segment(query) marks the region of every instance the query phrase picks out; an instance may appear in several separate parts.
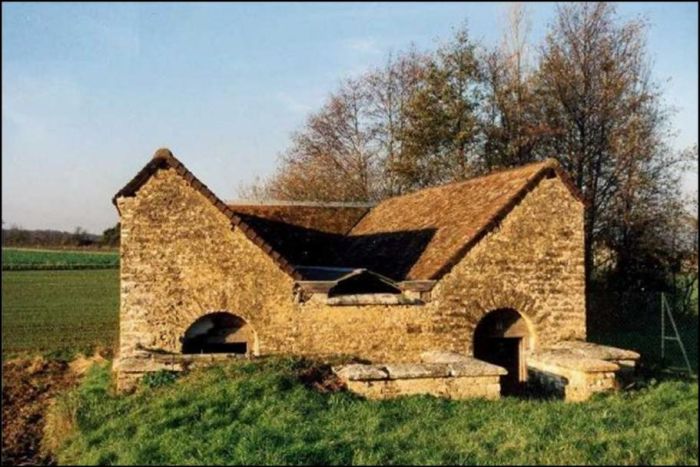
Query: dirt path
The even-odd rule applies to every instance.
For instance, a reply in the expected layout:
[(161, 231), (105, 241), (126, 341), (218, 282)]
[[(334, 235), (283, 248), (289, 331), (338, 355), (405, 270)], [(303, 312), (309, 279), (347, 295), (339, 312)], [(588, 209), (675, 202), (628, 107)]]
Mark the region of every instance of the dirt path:
[(50, 456), (43, 454), (40, 449), (44, 423), (45, 411), (50, 400), (61, 391), (66, 390), (77, 382), (80, 374), (84, 372), (90, 360), (82, 358), (71, 364), (64, 361), (50, 360), (40, 357), (33, 358), (19, 358), (3, 362), (2, 389), (2, 465), (51, 465), (56, 463)]

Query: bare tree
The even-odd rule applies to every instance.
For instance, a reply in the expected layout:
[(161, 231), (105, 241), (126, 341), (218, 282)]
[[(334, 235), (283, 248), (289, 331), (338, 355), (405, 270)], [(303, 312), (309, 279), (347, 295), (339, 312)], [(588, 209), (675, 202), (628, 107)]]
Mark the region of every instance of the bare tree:
[(593, 248), (604, 243), (618, 252), (618, 268), (626, 268), (632, 243), (637, 241), (637, 234), (665, 199), (674, 195), (666, 188), (678, 186), (673, 173), (680, 159), (667, 147), (668, 125), (668, 110), (663, 106), (658, 88), (650, 79), (650, 69), (645, 40), (646, 23), (640, 19), (622, 22), (617, 18), (614, 6), (606, 3), (583, 3), (558, 6), (556, 19), (551, 27), (542, 50), (537, 77), (537, 94), (547, 132), (545, 151), (557, 156), (572, 176), (587, 202), (586, 219), (586, 270), (589, 275), (593, 270)]
[(547, 129), (542, 123), (537, 100), (534, 90), (532, 69), (528, 41), (530, 22), (526, 7), (516, 2), (508, 9), (506, 25), (502, 41), (499, 47), (486, 52), (482, 60), (485, 93), (482, 119), (484, 144), (482, 155), (484, 164), (488, 169), (499, 166), (520, 165), (548, 155), (538, 153), (538, 148)]
[(377, 184), (379, 160), (379, 149), (376, 136), (377, 129), (367, 118), (369, 96), (363, 80), (347, 80), (336, 93), (332, 94), (321, 110), (311, 115), (302, 130), (294, 134), (291, 147), (282, 155), (281, 163), (275, 175), (257, 190), (277, 199), (362, 201), (374, 199), (378, 196)]
[(402, 136), (406, 130), (408, 108), (411, 100), (422, 81), (428, 61), (428, 57), (416, 51), (415, 47), (411, 47), (406, 53), (401, 53), (396, 56), (390, 55), (382, 68), (375, 69), (366, 75), (367, 88), (370, 94), (369, 109), (369, 114), (376, 128), (376, 134), (381, 150), (383, 161), (382, 179), (384, 184), (381, 191), (384, 196), (389, 196), (400, 194), (402, 190), (399, 178), (396, 173), (396, 168), (403, 165), (405, 157)]
[(403, 192), (396, 169), (403, 165), (405, 150), (401, 136), (405, 130), (407, 106), (422, 78), (426, 58), (412, 48), (408, 52), (389, 57), (384, 66), (373, 70), (355, 80), (347, 80), (328, 99), (322, 108), (308, 118), (304, 126), (293, 135), (291, 147), (282, 155), (279, 167), (270, 179), (256, 182), (239, 190), (245, 196), (255, 198), (269, 198), (307, 200), (335, 200), (358, 201), (375, 200)]

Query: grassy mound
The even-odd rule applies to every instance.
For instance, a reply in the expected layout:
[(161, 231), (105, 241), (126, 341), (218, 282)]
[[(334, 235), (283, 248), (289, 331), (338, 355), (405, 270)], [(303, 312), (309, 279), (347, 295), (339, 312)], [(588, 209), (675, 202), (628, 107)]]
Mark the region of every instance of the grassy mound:
[(132, 395), (115, 395), (111, 390), (109, 365), (95, 366), (80, 386), (55, 404), (72, 423), (61, 423), (66, 430), (57, 453), (59, 463), (84, 464), (398, 464), (541, 464), (694, 464), (698, 463), (698, 383), (666, 382), (631, 392), (599, 397), (585, 403), (569, 404), (558, 401), (529, 401), (508, 398), (497, 402), (481, 400), (451, 401), (425, 396), (370, 402), (343, 391), (322, 393), (299, 381), (305, 362), (292, 359), (277, 359), (260, 362), (244, 362), (197, 371), (175, 380), (165, 375), (151, 378)]

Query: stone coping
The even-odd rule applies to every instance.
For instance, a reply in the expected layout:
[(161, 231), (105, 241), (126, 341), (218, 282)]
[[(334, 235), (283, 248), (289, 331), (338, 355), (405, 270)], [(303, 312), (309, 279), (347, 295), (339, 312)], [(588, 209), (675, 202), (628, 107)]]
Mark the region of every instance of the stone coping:
[(498, 366), (470, 357), (463, 357), (467, 359), (450, 363), (398, 363), (376, 364), (352, 364), (333, 368), (333, 370), (340, 378), (351, 381), (395, 380), (400, 379), (440, 378), (461, 377), (482, 377), (499, 376), (507, 374), (506, 370)]
[(327, 305), (336, 306), (372, 305), (423, 305), (426, 303), (419, 299), (409, 298), (402, 294), (376, 293), (378, 294), (362, 294), (346, 295), (333, 297), (329, 297), (325, 300)]
[(550, 346), (554, 349), (565, 349), (575, 354), (590, 358), (604, 360), (639, 360), (640, 354), (634, 351), (583, 341), (563, 341)]
[(585, 357), (573, 352), (568, 349), (550, 349), (534, 353), (527, 357), (528, 366), (535, 366), (539, 363), (553, 365), (566, 369), (580, 371), (588, 373), (605, 372), (613, 372), (620, 369), (619, 365), (605, 360)]
[(161, 352), (143, 349), (138, 349), (124, 359), (147, 359), (159, 362), (170, 363), (174, 363), (188, 361), (224, 361), (232, 359), (245, 359), (250, 357), (246, 354), (228, 353), (215, 353), (185, 354)]

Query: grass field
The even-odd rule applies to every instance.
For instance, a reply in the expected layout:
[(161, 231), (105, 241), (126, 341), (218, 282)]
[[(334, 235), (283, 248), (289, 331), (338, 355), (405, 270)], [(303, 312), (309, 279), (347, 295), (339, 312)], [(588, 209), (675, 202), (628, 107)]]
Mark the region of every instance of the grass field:
[(118, 269), (103, 270), (55, 271), (4, 271), (2, 275), (2, 345), (3, 359), (17, 352), (62, 353), (72, 353), (100, 347), (114, 347), (117, 339), (118, 307)]
[(113, 269), (119, 267), (119, 254), (115, 251), (66, 251), (16, 248), (2, 248), (2, 270), (67, 270), (90, 269)]
[(74, 465), (93, 464), (229, 465), (234, 464), (525, 464), (698, 464), (698, 383), (671, 381), (613, 395), (600, 396), (583, 403), (515, 399), (451, 401), (427, 396), (416, 396), (385, 401), (367, 401), (346, 392), (323, 394), (303, 386), (295, 374), (298, 360), (273, 360), (265, 362), (242, 363), (196, 371), (178, 381), (156, 388), (143, 387), (131, 396), (111, 394), (109, 366), (95, 367), (82, 386), (62, 398), (55, 410), (71, 422), (49, 427), (50, 435), (62, 440), (57, 461)]

